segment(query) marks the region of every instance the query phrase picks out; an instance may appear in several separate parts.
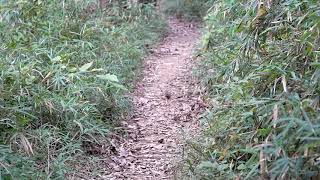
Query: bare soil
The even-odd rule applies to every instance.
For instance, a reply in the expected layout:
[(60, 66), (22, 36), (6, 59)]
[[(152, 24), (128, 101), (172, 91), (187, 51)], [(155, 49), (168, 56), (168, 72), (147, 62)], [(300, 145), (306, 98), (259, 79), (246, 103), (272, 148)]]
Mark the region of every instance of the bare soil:
[(134, 111), (131, 117), (124, 124), (128, 133), (128, 137), (117, 149), (118, 155), (112, 158), (112, 163), (108, 164), (110, 174), (104, 176), (103, 179), (132, 179), (136, 180), (153, 179), (175, 179), (184, 150), (184, 135), (190, 136), (197, 133), (199, 125), (198, 116), (203, 107), (199, 88), (193, 79), (191, 74), (191, 70), (193, 63), (192, 57), (196, 43), (199, 41), (200, 34), (196, 25), (172, 18), (169, 21), (170, 29), (166, 38), (152, 50), (153, 53), (145, 59), (143, 67), (143, 77), (137, 84), (134, 92), (132, 96), (134, 104)]

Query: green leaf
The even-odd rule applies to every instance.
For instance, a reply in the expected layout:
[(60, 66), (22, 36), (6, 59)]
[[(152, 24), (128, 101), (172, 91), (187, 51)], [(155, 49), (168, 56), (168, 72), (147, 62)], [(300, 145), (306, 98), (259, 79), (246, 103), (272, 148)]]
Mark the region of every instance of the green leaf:
[(56, 57), (50, 60), (53, 62), (57, 62), (61, 61), (61, 57), (59, 56)]
[(204, 162), (200, 162), (202, 163), (198, 165), (199, 170), (200, 169), (209, 168), (216, 168), (216, 164), (211, 163), (213, 162), (207, 161), (202, 161)]
[(93, 69), (89, 71), (91, 72), (100, 72), (104, 70), (101, 68), (97, 68), (99, 69)]
[(120, 84), (111, 82), (111, 83), (113, 86), (118, 88), (122, 90), (126, 90), (124, 91), (128, 90), (126, 87)]
[(26, 78), (26, 84), (28, 85), (32, 85), (36, 78), (35, 76), (28, 76), (30, 77)]
[(82, 72), (86, 72), (93, 64), (93, 62), (89, 62), (91, 63), (87, 63), (85, 64), (81, 67), (78, 69)]
[(229, 165), (227, 164), (220, 164), (217, 169), (220, 171), (223, 171), (229, 168)]
[(246, 166), (244, 164), (240, 164), (237, 168), (238, 170), (242, 170), (246, 169)]
[(263, 129), (258, 129), (258, 132), (257, 132), (259, 136), (265, 137), (270, 134), (270, 133), (272, 129), (270, 128), (261, 128)]
[(110, 74), (107, 74), (103, 75), (97, 75), (97, 77), (103, 80), (106, 80), (114, 82), (119, 82), (119, 81), (116, 75)]

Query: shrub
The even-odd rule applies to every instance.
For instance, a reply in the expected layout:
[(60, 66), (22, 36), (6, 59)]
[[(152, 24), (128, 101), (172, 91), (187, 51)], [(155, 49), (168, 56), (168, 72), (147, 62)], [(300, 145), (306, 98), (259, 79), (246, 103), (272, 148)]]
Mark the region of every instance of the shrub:
[(40, 1), (0, 1), (0, 65), (1, 69), (0, 84), (0, 177), (6, 179), (64, 179), (67, 173), (70, 174), (82, 170), (73, 168), (78, 163), (79, 157), (90, 151), (87, 144), (104, 144), (109, 141), (106, 137), (118, 120), (122, 117), (129, 105), (128, 100), (124, 94), (137, 74), (137, 68), (145, 51), (144, 45), (154, 42), (163, 29), (164, 25), (154, 12), (153, 7), (145, 5), (130, 9), (124, 9), (118, 5), (110, 5), (106, 11), (99, 9), (96, 1), (75, 0), (69, 1), (44, 0)]
[(209, 98), (213, 105), (210, 111), (202, 120), (205, 129), (200, 143), (190, 142), (191, 148), (186, 163), (186, 173), (197, 179), (255, 179), (259, 177), (266, 179), (304, 179), (319, 178), (320, 128), (320, 79), (319, 52), (320, 8), (317, 1), (293, 1), (289, 0), (279, 1), (264, 1), (265, 5), (253, 0), (215, 0), (213, 6), (205, 19), (208, 28), (203, 38), (203, 59), (199, 66), (197, 73), (203, 77), (201, 80), (206, 87)]

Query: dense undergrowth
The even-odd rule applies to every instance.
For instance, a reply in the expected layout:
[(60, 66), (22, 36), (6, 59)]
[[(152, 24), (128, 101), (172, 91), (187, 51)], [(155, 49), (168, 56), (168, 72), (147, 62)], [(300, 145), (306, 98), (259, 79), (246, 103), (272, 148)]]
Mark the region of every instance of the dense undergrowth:
[(211, 1), (205, 0), (196, 0), (198, 1), (190, 0), (164, 0), (163, 7), (164, 5), (164, 12), (167, 14), (172, 15), (176, 15), (177, 17), (186, 19), (191, 20), (201, 20), (202, 17), (206, 15), (207, 11), (210, 7), (212, 5)]
[[(202, 60), (197, 70), (203, 84), (207, 88), (208, 100), (212, 106), (202, 120), (204, 129), (199, 142), (190, 142), (191, 149), (186, 160), (186, 169), (185, 174), (196, 179), (319, 179), (320, 175), (320, 17), (320, 6), (318, 0), (281, 0), (213, 0), (209, 9), (205, 19), (206, 28), (203, 38)], [(175, 7), (183, 10), (185, 8)], [(185, 0), (181, 2), (189, 3)]]
[[(87, 168), (81, 168), (85, 163), (79, 160), (91, 153), (90, 146), (98, 147), (109, 143), (106, 137), (119, 118), (123, 115), (130, 104), (125, 97), (125, 93), (136, 75), (140, 60), (146, 51), (145, 46), (157, 40), (165, 26), (151, 5), (141, 5), (131, 8), (123, 8), (119, 0), (112, 4), (103, 4), (107, 7), (99, 7), (99, 1), (78, 0), (64, 1), (57, 0), (19, 1), (0, 1), (0, 132), (0, 179), (65, 179), (66, 175), (71, 175)], [(76, 169), (71, 167), (81, 167)]]

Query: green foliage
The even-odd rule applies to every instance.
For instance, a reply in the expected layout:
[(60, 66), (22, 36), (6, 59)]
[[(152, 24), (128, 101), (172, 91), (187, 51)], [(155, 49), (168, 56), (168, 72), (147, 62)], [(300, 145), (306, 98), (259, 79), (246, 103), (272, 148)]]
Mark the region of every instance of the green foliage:
[(198, 73), (203, 83), (207, 88), (209, 99), (212, 103), (212, 110), (201, 120), (205, 129), (200, 142), (189, 142), (192, 149), (188, 154), (186, 173), (196, 179), (256, 179), (260, 177), (266, 179), (318, 179), (320, 175), (320, 68), (320, 48), (320, 9), (319, 2), (315, 0), (298, 1), (286, 0), (264, 1), (266, 6), (259, 6), (258, 1), (250, 0), (215, 0), (213, 6), (205, 19), (207, 26), (203, 39), (203, 60), (200, 65)]
[(199, 20), (206, 15), (208, 9), (210, 8), (212, 0), (196, 0), (198, 1), (192, 0), (165, 0), (163, 4), (164, 8), (164, 10), (167, 14), (176, 15), (176, 16), (185, 18), (191, 20)]
[(143, 5), (130, 9), (123, 9), (122, 6), (110, 4), (105, 11), (98, 7), (98, 1), (77, 0), (65, 1), (54, 0), (18, 1), (0, 1), (0, 132), (0, 179), (64, 179), (66, 174), (74, 173), (80, 156), (87, 152), (85, 145), (89, 143), (104, 144), (108, 141), (106, 137), (110, 129), (125, 112), (129, 105), (128, 100), (124, 95), (136, 75), (138, 66), (142, 57), (146, 50), (143, 45), (153, 43), (164, 29), (163, 21), (159, 19), (153, 7), (148, 5)]

